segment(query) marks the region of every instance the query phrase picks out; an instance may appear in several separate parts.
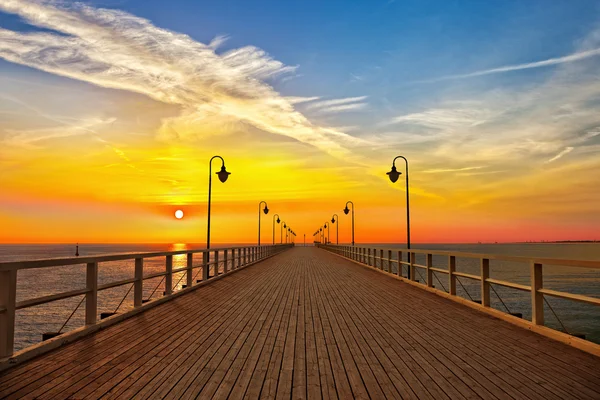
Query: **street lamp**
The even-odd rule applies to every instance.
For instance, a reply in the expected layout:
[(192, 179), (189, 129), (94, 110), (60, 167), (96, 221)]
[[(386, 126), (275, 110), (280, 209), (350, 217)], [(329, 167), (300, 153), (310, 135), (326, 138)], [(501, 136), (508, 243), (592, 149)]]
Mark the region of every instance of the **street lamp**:
[(286, 229), (287, 227), (285, 222), (283, 220), (280, 228), (280, 243), (283, 243), (283, 229)]
[(258, 246), (261, 246), (260, 240), (261, 232), (260, 228), (261, 224), (261, 204), (264, 203), (265, 205), (264, 209), (262, 211), (265, 213), (263, 214), (268, 214), (269, 210), (266, 202), (264, 201), (260, 201), (258, 207)]
[[(328, 231), (327, 235), (327, 239), (328, 237), (330, 241), (330, 225), (328, 221), (326, 221), (324, 227), (325, 229), (326, 227)], [(324, 243), (327, 244), (327, 241)]]
[[(410, 236), (410, 218), (409, 195), (409, 187), (408, 160), (403, 156), (398, 156), (393, 159), (393, 163), (392, 168), (390, 172), (386, 173), (393, 184), (398, 180), (401, 173), (396, 170), (395, 163), (396, 159), (401, 158), (405, 161), (406, 168), (406, 172), (405, 176), (406, 180), (406, 195), (407, 231), (407, 249), (411, 249)], [(408, 274), (408, 279), (411, 279), (410, 274), (410, 268)]]
[(208, 196), (207, 231), (207, 249), (210, 249), (210, 241), (211, 219), (211, 199), (212, 177), (212, 163), (213, 159), (218, 158), (222, 160), (222, 166), (220, 171), (216, 173), (216, 174), (221, 182), (224, 183), (227, 181), (228, 177), (231, 173), (226, 171), (224, 160), (221, 156), (215, 155), (210, 159), (209, 164), (209, 185)]
[(346, 215), (348, 215), (349, 211), (348, 204), (351, 204), (352, 206), (352, 245), (353, 247), (355, 242), (354, 239), (354, 205), (352, 201), (347, 201), (346, 205), (344, 210), (343, 210)]
[(402, 156), (398, 156), (394, 158), (392, 168), (390, 172), (386, 173), (392, 183), (395, 183), (398, 179), (401, 173), (396, 170), (395, 163), (396, 159), (401, 158), (405, 161), (406, 167), (406, 200), (407, 222), (407, 248), (410, 249), (410, 218), (409, 195), (409, 183), (408, 166), (408, 162), (406, 158)]
[(321, 232), (320, 239), (320, 243), (323, 243), (324, 235), (323, 231), (323, 227), (320, 227), (319, 231)]
[[(275, 243), (275, 222), (277, 222), (279, 224), (281, 222), (280, 218), (278, 214), (274, 214), (273, 217), (273, 246)], [(275, 220), (275, 217), (277, 217), (277, 220)]]
[(339, 218), (337, 214), (334, 214), (332, 217), (331, 222), (334, 223), (338, 222), (338, 224), (336, 226), (336, 245), (339, 245)]

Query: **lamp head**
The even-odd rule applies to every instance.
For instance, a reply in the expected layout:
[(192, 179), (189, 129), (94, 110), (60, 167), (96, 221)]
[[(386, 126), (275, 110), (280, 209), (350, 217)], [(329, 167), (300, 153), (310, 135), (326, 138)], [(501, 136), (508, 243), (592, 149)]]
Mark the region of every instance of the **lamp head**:
[(287, 228), (287, 225), (284, 223), (283, 227), (284, 229)]
[(332, 217), (331, 222), (334, 223), (335, 223), (335, 219), (336, 218)]
[(265, 207), (263, 211), (264, 211), (264, 214), (268, 214), (269, 210), (266, 204)]
[(401, 173), (397, 171), (395, 165), (393, 165), (391, 171), (385, 174), (389, 175), (388, 176), (391, 182), (394, 183), (398, 180)]
[(225, 165), (223, 165), (218, 173), (216, 173), (218, 176), (219, 180), (223, 183), (224, 183), (227, 181), (228, 177), (231, 173), (226, 171)]
[(349, 212), (350, 211), (348, 207), (346, 206), (343, 211), (344, 211), (344, 212), (347, 216)]
[(321, 226), (319, 231), (322, 231), (323, 229)]
[(276, 221), (278, 224), (281, 222), (279, 216)]

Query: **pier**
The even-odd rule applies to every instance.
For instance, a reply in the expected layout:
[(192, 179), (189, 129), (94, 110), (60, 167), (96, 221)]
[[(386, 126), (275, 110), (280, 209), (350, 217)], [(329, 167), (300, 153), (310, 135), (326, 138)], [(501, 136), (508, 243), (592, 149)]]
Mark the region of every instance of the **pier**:
[[(0, 398), (192, 398), (429, 399), (600, 399), (600, 345), (543, 326), (543, 296), (555, 296), (600, 306), (599, 299), (543, 289), (543, 265), (558, 263), (600, 269), (599, 262), (511, 258), (530, 264), (532, 284), (526, 287), (489, 278), (490, 255), (445, 253), (414, 250), (400, 252), (362, 247), (325, 245), (305, 247), (280, 245), (244, 248), (187, 251), (0, 264), (0, 325), (3, 356), (0, 366)], [(82, 294), (86, 296), (86, 326), (18, 352), (12, 350), (15, 310)], [(86, 263), (88, 286), (80, 291), (15, 302), (17, 270), (42, 267)], [(96, 306), (97, 292), (111, 285), (97, 285), (98, 264), (118, 258), (135, 260), (136, 276), (120, 285), (135, 285), (135, 309), (100, 320)], [(489, 308), (489, 285), (509, 285), (532, 293), (532, 321), (527, 321)], [(169, 284), (164, 296), (143, 304), (142, 298), (144, 258), (165, 257), (165, 276)], [(172, 262), (173, 253), (187, 254), (186, 288), (176, 292), (171, 290)], [(478, 279), (482, 289), (478, 303), (456, 297), (455, 278)], [(455, 258), (471, 256), (481, 260), (480, 276), (457, 271)], [(445, 274), (446, 289), (434, 288), (433, 273)], [(447, 270), (432, 266), (434, 255), (448, 260)], [(423, 276), (421, 284), (403, 277), (408, 268), (413, 278)]]

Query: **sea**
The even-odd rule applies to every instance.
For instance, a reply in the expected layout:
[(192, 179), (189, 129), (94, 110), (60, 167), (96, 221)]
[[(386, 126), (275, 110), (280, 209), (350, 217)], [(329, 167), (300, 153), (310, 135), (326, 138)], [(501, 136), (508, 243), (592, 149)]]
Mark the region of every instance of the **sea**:
[[(15, 333), (15, 350), (20, 350), (40, 342), (44, 332), (67, 332), (84, 325), (84, 296), (79, 296), (17, 311)], [(600, 243), (530, 243), (524, 244), (415, 244), (412, 249), (434, 250), (531, 257), (600, 261)], [(68, 266), (22, 270), (18, 272), (17, 301), (79, 289), (85, 287), (85, 264)], [(600, 307), (574, 301), (546, 296), (545, 324), (554, 329), (585, 336), (587, 340), (600, 343)], [(544, 288), (600, 298), (600, 269), (559, 266), (544, 266)], [(71, 257), (75, 256), (75, 244), (12, 244), (0, 246), (0, 262), (34, 260)], [(172, 251), (203, 248), (202, 244), (81, 244), (78, 251), (81, 256)], [(491, 306), (504, 312), (521, 313), (524, 319), (531, 319), (531, 293), (494, 285), (491, 295)], [(98, 312), (124, 312), (133, 308), (133, 291), (130, 284), (99, 292)], [(530, 285), (530, 264), (490, 260), (490, 277), (524, 285)], [(99, 263), (99, 284), (132, 278), (134, 274), (134, 260)], [(466, 299), (481, 300), (479, 282), (464, 278), (458, 278), (457, 294)], [(159, 277), (144, 281), (144, 299), (155, 299), (162, 296), (164, 289), (164, 280)], [(457, 271), (479, 275), (480, 259), (457, 257), (456, 263)], [(165, 257), (144, 260), (144, 275), (165, 271)], [(434, 273), (434, 284), (438, 289), (448, 290), (448, 278), (446, 274)], [(405, 249), (402, 244), (356, 244), (374, 249)], [(447, 256), (433, 256), (434, 267), (447, 270)], [(186, 255), (176, 255), (173, 260), (173, 269), (186, 266)], [(174, 289), (180, 289), (185, 282), (184, 273), (177, 273), (173, 278)], [(417, 269), (416, 277), (422, 284), (425, 280), (425, 271)], [(246, 244), (221, 244), (212, 248), (241, 246)], [(416, 263), (425, 265), (425, 256), (417, 256)], [(419, 304), (406, 304), (407, 307), (419, 307)]]

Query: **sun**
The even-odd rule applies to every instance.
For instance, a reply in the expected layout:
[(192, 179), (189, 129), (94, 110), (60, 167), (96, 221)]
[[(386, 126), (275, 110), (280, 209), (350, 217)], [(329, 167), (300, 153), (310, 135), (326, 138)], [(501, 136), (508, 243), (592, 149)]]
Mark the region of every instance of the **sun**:
[(183, 211), (181, 210), (177, 210), (175, 213), (175, 217), (178, 219), (182, 219), (184, 215)]

